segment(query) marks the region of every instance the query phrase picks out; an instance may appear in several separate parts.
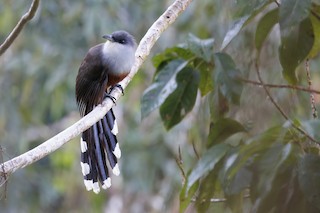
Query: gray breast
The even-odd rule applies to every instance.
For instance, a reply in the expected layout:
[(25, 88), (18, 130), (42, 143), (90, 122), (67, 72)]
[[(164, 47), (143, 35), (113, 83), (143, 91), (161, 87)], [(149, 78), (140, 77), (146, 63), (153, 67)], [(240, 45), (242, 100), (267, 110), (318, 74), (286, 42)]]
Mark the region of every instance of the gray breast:
[(134, 63), (135, 58), (134, 56), (135, 52), (135, 48), (130, 46), (117, 43), (113, 42), (106, 42), (103, 46), (102, 50), (103, 60), (104, 65), (108, 66), (109, 70), (110, 73), (116, 75), (120, 75), (124, 73), (128, 73), (131, 69)]

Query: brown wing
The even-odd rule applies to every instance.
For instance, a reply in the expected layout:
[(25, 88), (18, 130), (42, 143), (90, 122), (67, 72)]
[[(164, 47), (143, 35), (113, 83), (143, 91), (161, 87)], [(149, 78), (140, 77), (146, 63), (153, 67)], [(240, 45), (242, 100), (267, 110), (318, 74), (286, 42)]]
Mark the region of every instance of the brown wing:
[(108, 68), (104, 66), (101, 61), (100, 53), (102, 43), (90, 49), (83, 61), (79, 69), (76, 81), (76, 98), (78, 106), (81, 116), (88, 114), (94, 107), (102, 102), (104, 96), (104, 92), (108, 81), (107, 72), (108, 74)]

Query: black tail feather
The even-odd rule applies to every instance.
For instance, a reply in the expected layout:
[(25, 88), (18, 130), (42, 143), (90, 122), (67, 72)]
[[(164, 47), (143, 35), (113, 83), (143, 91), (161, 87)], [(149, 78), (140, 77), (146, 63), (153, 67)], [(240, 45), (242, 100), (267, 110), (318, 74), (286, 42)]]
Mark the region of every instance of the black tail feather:
[(120, 171), (117, 162), (117, 158), (119, 158), (121, 154), (117, 141), (116, 137), (114, 133), (117, 133), (116, 121), (113, 113), (112, 108), (105, 116), (105, 117), (91, 127), (82, 134), (81, 143), (81, 163), (82, 171), (84, 178), (84, 182), (87, 190), (92, 190), (96, 193), (99, 193), (100, 189), (98, 180), (104, 189), (111, 187), (111, 180), (108, 171), (108, 167), (106, 163), (106, 159), (108, 159), (110, 167), (115, 175), (119, 175)]

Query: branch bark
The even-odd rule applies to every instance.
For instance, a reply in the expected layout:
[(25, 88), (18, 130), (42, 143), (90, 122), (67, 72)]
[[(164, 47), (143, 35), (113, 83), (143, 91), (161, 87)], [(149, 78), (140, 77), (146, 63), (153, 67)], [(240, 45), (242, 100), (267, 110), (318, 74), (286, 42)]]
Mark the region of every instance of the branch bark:
[(31, 20), (34, 16), (38, 8), (38, 7), (40, 0), (33, 0), (33, 1), (27, 13), (24, 14), (20, 19), (18, 23), (6, 39), (1, 45), (0, 48), (0, 56), (10, 47), (13, 42), (17, 37), (20, 33), (23, 28), (27, 22)]
[[(114, 104), (108, 97), (92, 111), (73, 125), (29, 151), (1, 164), (0, 165), (0, 169), (2, 168), (0, 176), (10, 175), (18, 169), (29, 165), (39, 160), (58, 149), (63, 145), (83, 132), (103, 117), (111, 108)], [(132, 68), (130, 74), (120, 83), (124, 90), (126, 87), (137, 72), (149, 54), (151, 49), (160, 36), (178, 17), (187, 7), (191, 2), (193, 0), (176, 0), (154, 23), (149, 29), (143, 38), (142, 38), (135, 54), (136, 58), (134, 66)], [(117, 100), (121, 96), (122, 92), (117, 87), (110, 93)]]

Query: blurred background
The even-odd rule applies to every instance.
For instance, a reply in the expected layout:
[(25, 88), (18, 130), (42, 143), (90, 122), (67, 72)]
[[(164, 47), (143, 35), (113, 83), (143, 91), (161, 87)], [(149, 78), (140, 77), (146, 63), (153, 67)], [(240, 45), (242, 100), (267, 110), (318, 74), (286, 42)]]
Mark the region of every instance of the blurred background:
[[(250, 5), (245, 1), (233, 1), (203, 0), (194, 2), (161, 37), (153, 49), (149, 57), (128, 87), (115, 108), (119, 129), (118, 139), (123, 153), (120, 162), (121, 176), (112, 178), (112, 187), (106, 191), (101, 191), (99, 195), (85, 191), (80, 166), (80, 154), (79, 137), (71, 141), (55, 152), (28, 167), (19, 170), (10, 176), (6, 186), (0, 188), (0, 212), (167, 212), (177, 212), (179, 208), (179, 195), (182, 185), (182, 176), (176, 162), (180, 146), (185, 172), (189, 171), (197, 160), (195, 149), (200, 153), (208, 133), (208, 108), (200, 103), (208, 101), (206, 98), (198, 99), (196, 106), (188, 118), (168, 132), (164, 128), (156, 111), (141, 121), (140, 102), (144, 90), (150, 85), (155, 70), (152, 65), (151, 58), (166, 48), (184, 42), (189, 32), (201, 38), (214, 38), (217, 51), (221, 44), (224, 36), (235, 18), (241, 16)], [(105, 41), (100, 36), (121, 29), (125, 30), (133, 34), (138, 42), (156, 19), (162, 14), (172, 1), (140, 0), (96, 0), (74, 1), (41, 1), (35, 17), (28, 23), (10, 48), (0, 58), (0, 142), (3, 161), (8, 160), (29, 150), (76, 122), (80, 117), (77, 110), (74, 94), (75, 80), (81, 61), (90, 47)], [(268, 114), (274, 110), (263, 94), (263, 90), (252, 91), (253, 86), (247, 86), (243, 93), (240, 109), (235, 117), (253, 126), (252, 132), (264, 129), (272, 122), (281, 119), (277, 114)], [(232, 42), (232, 46), (227, 49), (245, 75), (249, 77), (255, 76), (250, 73), (254, 56), (254, 27), (248, 27)], [(32, 1), (2, 0), (0, 4), (0, 42), (2, 43), (22, 16), (29, 8)], [(264, 76), (266, 81), (274, 83), (281, 83), (281, 70), (277, 57), (277, 47), (279, 39), (275, 28), (262, 54), (261, 66), (270, 72)], [(308, 94), (302, 95), (300, 100), (295, 99), (288, 90), (281, 90), (276, 94), (284, 106), (294, 103), (308, 103)], [(309, 117), (309, 109), (300, 109), (292, 104), (287, 113), (298, 112), (301, 117)], [(318, 76), (313, 76), (316, 84)]]

